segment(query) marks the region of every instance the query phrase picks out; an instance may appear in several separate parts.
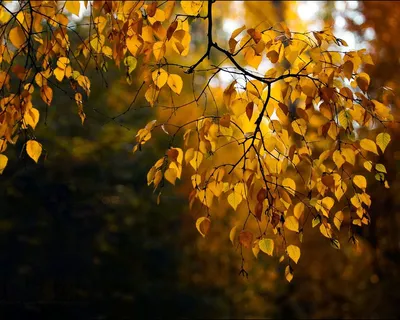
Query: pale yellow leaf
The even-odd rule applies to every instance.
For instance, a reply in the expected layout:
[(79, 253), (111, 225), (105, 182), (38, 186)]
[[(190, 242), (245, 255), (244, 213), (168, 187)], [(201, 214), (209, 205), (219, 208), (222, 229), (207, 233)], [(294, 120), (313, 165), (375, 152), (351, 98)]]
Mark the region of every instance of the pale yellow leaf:
[(384, 165), (382, 164), (376, 164), (376, 165), (375, 167), (378, 172), (388, 173), (387, 172), (387, 171)]
[(264, 238), (259, 241), (259, 246), (260, 250), (267, 254), (272, 256), (274, 248), (274, 241), (271, 239)]
[(391, 136), (387, 133), (381, 133), (377, 135), (376, 139), (376, 143), (382, 151), (383, 153), (390, 142), (391, 140)]

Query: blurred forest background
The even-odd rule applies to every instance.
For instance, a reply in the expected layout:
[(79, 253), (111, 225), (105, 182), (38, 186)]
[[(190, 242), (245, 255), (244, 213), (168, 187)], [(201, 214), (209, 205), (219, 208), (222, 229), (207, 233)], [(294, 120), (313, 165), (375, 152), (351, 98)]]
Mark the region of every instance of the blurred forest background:
[[(400, 129), (396, 124), (391, 127), (392, 142), (382, 160), (388, 170), (391, 188), (386, 190), (371, 176), (368, 181), (373, 202), (371, 210), (372, 224), (359, 230), (359, 247), (348, 244), (344, 233), (342, 250), (334, 250), (316, 231), (304, 237), (302, 256), (291, 284), (285, 280), (283, 274), (284, 266), (278, 264), (278, 259), (262, 256), (247, 262), (248, 279), (239, 276), (240, 256), (227, 238), (227, 219), (222, 218), (215, 222), (207, 238), (202, 238), (195, 229), (196, 211), (190, 213), (184, 182), (175, 187), (164, 188), (160, 206), (156, 204), (156, 197), (146, 185), (146, 175), (151, 166), (164, 152), (168, 144), (166, 136), (161, 134), (135, 156), (131, 152), (136, 131), (163, 111), (142, 107), (148, 104), (139, 98), (130, 111), (114, 121), (109, 120), (126, 109), (140, 83), (127, 84), (122, 73), (111, 66), (105, 76), (109, 87), (92, 71), (92, 94), (84, 109), (88, 118), (82, 127), (74, 102), (62, 93), (55, 94), (53, 106), (47, 110), (47, 123), (42, 118), (36, 130), (46, 151), (46, 156), (38, 165), (21, 153), (23, 139), (17, 147), (8, 149), (9, 165), (0, 178), (0, 310), (5, 313), (40, 314), (85, 318), (122, 317), (262, 318), (398, 318), (400, 295), (400, 214), (400, 179), (397, 179), (400, 165)], [(365, 46), (371, 51), (375, 65), (368, 70), (372, 80), (370, 94), (391, 103), (397, 120), (400, 108), (400, 42), (396, 39), (400, 33), (400, 2), (370, 1), (352, 1), (306, 2), (275, 1), (267, 2), (218, 2), (215, 7), (215, 33), (224, 38), (237, 26), (267, 19), (272, 23), (284, 20), (292, 30), (320, 29), (327, 25), (334, 25), (338, 36), (359, 49)], [(197, 55), (204, 51), (203, 23), (193, 24), (192, 44)], [(38, 107), (43, 115), (46, 109), (43, 104)], [(221, 14), (230, 10), (229, 20)]]

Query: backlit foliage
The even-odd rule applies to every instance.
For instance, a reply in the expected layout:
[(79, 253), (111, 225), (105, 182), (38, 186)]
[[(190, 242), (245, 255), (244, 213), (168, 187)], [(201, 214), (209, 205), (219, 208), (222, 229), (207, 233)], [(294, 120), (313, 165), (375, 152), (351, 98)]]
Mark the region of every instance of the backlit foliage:
[[(243, 250), (251, 250), (257, 258), (259, 253), (280, 257), (287, 264), (285, 275), (289, 282), (293, 277), (293, 264), (301, 258), (301, 244), (307, 224), (318, 229), (334, 248), (341, 249), (338, 234), (345, 221), (351, 242), (355, 243), (354, 226), (369, 225), (368, 207), (372, 206), (365, 175), (372, 175), (388, 189), (386, 168), (378, 159), (392, 139), (386, 131), (387, 123), (393, 121), (390, 107), (369, 96), (368, 90), (371, 80), (363, 67), (374, 62), (366, 50), (350, 51), (344, 39), (337, 38), (329, 29), (304, 32), (290, 30), (284, 22), (271, 25), (264, 23), (241, 27), (233, 31), (227, 41), (217, 43), (212, 12), (215, 2), (211, 1), (37, 1), (1, 2), (0, 7), (1, 36), (0, 105), (0, 173), (6, 170), (8, 159), (5, 153), (8, 145), (24, 138), (24, 150), (37, 163), (46, 148), (34, 134), (35, 128), (47, 109), (52, 106), (57, 94), (68, 94), (77, 106), (77, 112), (83, 124), (86, 118), (85, 101), (90, 97), (91, 83), (86, 71), (90, 63), (106, 80), (109, 64), (116, 64), (136, 93), (132, 105), (138, 96), (144, 97), (150, 107), (160, 107), (168, 113), (167, 117), (150, 121), (137, 132), (133, 153), (145, 148), (156, 130), (169, 136), (169, 146), (165, 153), (151, 168), (146, 181), (157, 191), (159, 202), (165, 181), (173, 185), (188, 172), (193, 187), (189, 197), (190, 206), (200, 206), (204, 213), (195, 226), (204, 238), (212, 227), (213, 213), (221, 203), (228, 203), (240, 223), (226, 228), (233, 246), (240, 248), (242, 259), (241, 274), (247, 275), (244, 266)], [(203, 31), (205, 47), (199, 58), (192, 56), (193, 27)], [(79, 29), (72, 22), (85, 9), (88, 15)], [(222, 88), (212, 81), (230, 78), (229, 84)], [(378, 133), (375, 139), (367, 138), (361, 128)], [(70, 45), (71, 36), (80, 39), (77, 48)]]

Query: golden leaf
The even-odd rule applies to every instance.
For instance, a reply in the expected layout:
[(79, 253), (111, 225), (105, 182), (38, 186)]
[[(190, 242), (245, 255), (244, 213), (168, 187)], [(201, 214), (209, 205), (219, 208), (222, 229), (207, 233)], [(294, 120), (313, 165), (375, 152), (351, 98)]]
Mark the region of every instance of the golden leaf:
[(68, 11), (77, 16), (79, 16), (80, 8), (80, 1), (69, 1), (69, 0), (65, 2), (65, 7)]
[(289, 178), (285, 178), (282, 182), (282, 186), (288, 191), (286, 192), (292, 193), (290, 194), (294, 195), (296, 190), (296, 185), (293, 179)]
[(358, 187), (365, 191), (365, 190), (367, 186), (367, 181), (365, 177), (361, 175), (355, 175), (353, 178), (353, 183)]
[(161, 60), (165, 55), (166, 49), (165, 42), (163, 41), (157, 41), (159, 42), (155, 42), (153, 46), (153, 53), (156, 60), (157, 61)]
[(37, 163), (40, 156), (42, 152), (42, 145), (36, 141), (34, 140), (29, 140), (26, 144), (26, 150), (28, 155)]
[(7, 156), (6, 156), (2, 154), (0, 154), (0, 174), (2, 174), (6, 166), (7, 166), (8, 160)]
[(300, 218), (304, 212), (305, 206), (303, 202), (299, 202), (295, 205), (294, 210), (294, 215), (297, 219), (301, 219)]
[(19, 50), (26, 41), (26, 37), (25, 34), (21, 28), (20, 26), (15, 26), (9, 33), (9, 38), (12, 44)]
[(289, 245), (286, 250), (290, 258), (297, 264), (298, 261), (300, 257), (301, 253), (300, 248), (294, 245)]
[(284, 224), (287, 229), (292, 231), (297, 232), (299, 231), (299, 223), (298, 219), (295, 216), (291, 216), (287, 218), (286, 219)]
[(181, 1), (180, 3), (182, 8), (186, 14), (196, 16), (201, 8), (203, 4), (203, 1)]
[(49, 107), (51, 103), (53, 98), (53, 91), (50, 86), (45, 85), (41, 87), (40, 92), (41, 97), (44, 102), (45, 102)]
[(344, 218), (343, 212), (342, 211), (339, 211), (335, 214), (334, 219), (333, 221), (335, 226), (340, 232), (340, 228)]
[(171, 184), (175, 185), (175, 183), (177, 176), (177, 170), (173, 168), (169, 168), (165, 171), (164, 175), (165, 179), (171, 183)]
[(285, 277), (288, 282), (291, 282), (293, 278), (293, 274), (290, 266), (286, 266), (285, 271)]
[(236, 210), (239, 204), (242, 202), (243, 198), (240, 193), (236, 192), (237, 191), (232, 191), (229, 195), (227, 199), (229, 204), (230, 204), (233, 209)]
[(167, 82), (168, 78), (168, 73), (163, 69), (161, 68), (156, 70), (152, 73), (152, 77), (153, 81), (157, 87), (161, 89)]
[(179, 95), (181, 92), (183, 87), (183, 83), (182, 78), (178, 75), (174, 74), (170, 74), (167, 81), (168, 85), (171, 89), (174, 92)]
[(378, 155), (378, 153), (376, 145), (374, 141), (365, 138), (360, 141), (360, 145), (364, 150), (372, 152)]

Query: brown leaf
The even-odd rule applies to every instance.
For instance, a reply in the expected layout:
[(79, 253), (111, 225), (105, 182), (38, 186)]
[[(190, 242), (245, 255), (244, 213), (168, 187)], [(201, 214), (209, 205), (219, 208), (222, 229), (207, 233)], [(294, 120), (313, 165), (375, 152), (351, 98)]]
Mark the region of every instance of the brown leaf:
[(247, 231), (241, 231), (239, 235), (239, 243), (246, 248), (250, 248), (252, 243), (253, 238), (253, 234), (251, 232)]
[(249, 102), (246, 107), (246, 114), (249, 120), (250, 121), (252, 117), (253, 113), (254, 106), (254, 102)]
[(167, 39), (170, 40), (178, 25), (178, 21), (173, 21), (175, 22), (172, 22), (167, 31)]

